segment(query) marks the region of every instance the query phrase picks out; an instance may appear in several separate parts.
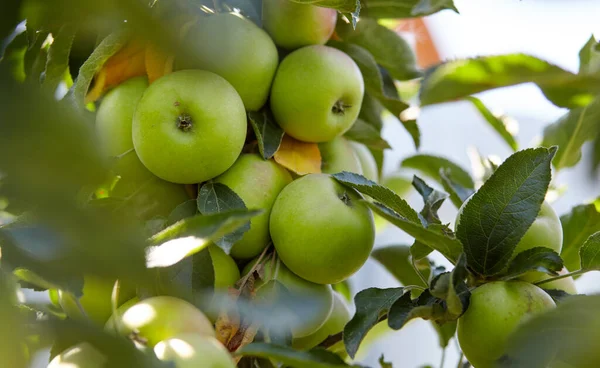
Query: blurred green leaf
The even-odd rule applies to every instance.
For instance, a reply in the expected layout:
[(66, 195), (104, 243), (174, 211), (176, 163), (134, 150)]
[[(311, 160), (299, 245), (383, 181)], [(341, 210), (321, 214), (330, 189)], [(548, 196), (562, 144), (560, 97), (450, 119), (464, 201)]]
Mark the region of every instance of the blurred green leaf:
[(401, 163), (401, 168), (410, 168), (420, 172), (432, 179), (442, 183), (441, 181), (440, 170), (450, 170), (452, 178), (455, 182), (464, 187), (470, 189), (474, 189), (474, 183), (472, 177), (465, 169), (446, 158), (438, 156), (423, 154), (418, 154), (405, 158)]
[(368, 147), (373, 149), (380, 150), (391, 148), (388, 142), (382, 138), (379, 131), (374, 127), (360, 118), (358, 118), (352, 126), (344, 135), (347, 139), (362, 143)]
[(580, 250), (581, 264), (581, 268), (584, 270), (595, 270), (600, 271), (600, 231), (590, 236), (583, 244)]
[(422, 106), (456, 100), (477, 93), (501, 87), (510, 86), (528, 82), (532, 82), (538, 85), (547, 98), (557, 106), (569, 108), (575, 108), (585, 106), (593, 100), (595, 94), (600, 93), (600, 75), (576, 75), (535, 57), (523, 54), (509, 54), (496, 56), (486, 56), (470, 59), (450, 61), (427, 70), (420, 91), (420, 98)]
[(275, 153), (278, 150), (282, 140), (284, 132), (275, 121), (270, 110), (264, 108), (258, 112), (249, 112), (248, 117), (257, 139), (260, 153), (264, 159), (270, 159)]
[(410, 254), (413, 259), (417, 260), (421, 260), (428, 256), (433, 250), (432, 248), (417, 240), (416, 239), (411, 247), (410, 245)]
[(26, 331), (24, 322), (16, 306), (17, 301), (16, 286), (8, 275), (2, 270), (0, 270), (0, 319), (2, 322), (0, 325), (0, 338), (3, 342), (0, 345), (0, 365), (4, 367), (24, 368), (28, 366), (26, 357), (25, 338)]
[(541, 247), (536, 247), (524, 251), (516, 255), (514, 259), (510, 263), (503, 279), (510, 279), (515, 278), (527, 272), (532, 270), (546, 273), (552, 275), (557, 276), (559, 271), (563, 269), (563, 261), (558, 254), (549, 248)]
[[(424, 283), (415, 271), (411, 263), (411, 258), (410, 247), (405, 245), (394, 245), (376, 249), (370, 255), (376, 260), (389, 272), (404, 286), (415, 285), (426, 287), (429, 286)], [(425, 258), (415, 262), (420, 271), (427, 280), (430, 272), (429, 261)]]
[(548, 126), (544, 130), (544, 138), (542, 144), (544, 146), (558, 145), (559, 148), (553, 161), (554, 166), (559, 170), (568, 167), (572, 167), (580, 161), (582, 154), (581, 150), (584, 143), (597, 137), (600, 136), (600, 109), (600, 98), (596, 98), (593, 102), (586, 106), (572, 110), (559, 119), (558, 121)]
[(565, 214), (560, 218), (563, 231), (563, 244), (561, 252), (561, 256), (567, 269), (572, 271), (581, 269), (580, 250), (586, 240), (593, 234), (600, 231), (600, 206), (597, 207), (593, 204), (586, 204), (573, 207), (570, 213)]
[(64, 78), (65, 73), (69, 71), (69, 57), (72, 44), (75, 36), (76, 30), (72, 25), (66, 24), (60, 28), (59, 32), (54, 37), (54, 41), (49, 47), (47, 61), (45, 67), (45, 76), (42, 85), (49, 93), (54, 94), (59, 84)]
[(352, 367), (344, 362), (339, 356), (332, 352), (320, 348), (316, 348), (309, 351), (301, 351), (295, 350), (290, 347), (280, 345), (257, 342), (245, 346), (236, 352), (236, 355), (261, 357), (264, 358), (270, 358), (283, 364), (299, 368), (317, 368)]
[(509, 157), (471, 198), (464, 208), (457, 226), (457, 236), (463, 245), (469, 267), (474, 272), (483, 276), (495, 275), (502, 271), (508, 263), (517, 244), (538, 215), (551, 179), (551, 161), (555, 154), (556, 148), (548, 148), (529, 149), (517, 152)]
[(195, 216), (198, 212), (197, 204), (197, 200), (191, 199), (187, 201), (180, 204), (172, 211), (167, 220), (167, 226), (173, 225), (177, 222), (186, 218)]
[(442, 349), (445, 349), (449, 344), (449, 342), (455, 334), (457, 326), (457, 321), (451, 321), (441, 324), (435, 321), (431, 321), (431, 323), (438, 335), (439, 340), (439, 344)]
[(359, 115), (359, 119), (361, 119), (373, 127), (379, 132), (381, 131), (383, 124), (382, 117), (382, 113), (384, 108), (381, 104), (376, 97), (372, 96), (366, 91), (362, 102), (361, 109)]
[(490, 125), (503, 139), (511, 148), (515, 152), (518, 148), (518, 144), (514, 136), (508, 131), (504, 121), (503, 121), (502, 117), (497, 117), (485, 106), (481, 100), (472, 96), (466, 97), (466, 100), (470, 101), (479, 112)]
[(462, 204), (476, 191), (472, 188), (464, 187), (456, 182), (453, 177), (451, 169), (446, 168), (444, 169), (440, 169), (440, 176), (442, 185), (445, 191), (450, 194), (450, 199), (457, 208), (461, 208)]
[(443, 202), (448, 198), (448, 194), (436, 190), (427, 185), (422, 179), (415, 175), (412, 184), (422, 197), (424, 202), (423, 210), (419, 213), (421, 217), (421, 221), (427, 226), (430, 224), (442, 224), (437, 213)]
[(596, 73), (600, 71), (600, 45), (595, 39), (593, 35), (590, 38), (582, 48), (579, 53), (580, 64), (579, 67), (579, 74), (585, 74)]
[(449, 9), (458, 12), (455, 7), (452, 0), (395, 0), (391, 1), (371, 0), (365, 0), (361, 2), (362, 7), (361, 15), (366, 17), (387, 19), (388, 18), (411, 18), (429, 15), (445, 9)]

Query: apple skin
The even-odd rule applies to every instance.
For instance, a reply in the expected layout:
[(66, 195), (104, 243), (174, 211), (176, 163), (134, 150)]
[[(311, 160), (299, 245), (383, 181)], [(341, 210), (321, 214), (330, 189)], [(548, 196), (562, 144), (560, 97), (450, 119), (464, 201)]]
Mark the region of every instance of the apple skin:
[(215, 289), (226, 289), (229, 287), (233, 287), (236, 282), (240, 279), (240, 272), (234, 260), (219, 247), (215, 245), (210, 245), (208, 248), (212, 261), (214, 272), (214, 276), (215, 280), (214, 285)]
[(343, 186), (326, 174), (310, 174), (296, 180), (284, 188), (277, 198), (271, 212), (270, 223), (271, 238), (280, 258), (291, 271), (304, 279), (321, 284), (331, 284), (343, 281), (356, 272), (367, 261), (373, 246), (375, 233), (372, 213), (365, 205), (359, 202), (362, 198), (358, 192)]
[(134, 331), (138, 332), (139, 336), (147, 341), (147, 346), (152, 347), (161, 341), (181, 333), (195, 333), (207, 336), (215, 337), (215, 331), (210, 321), (201, 311), (191, 304), (181, 299), (169, 296), (155, 296), (141, 301), (126, 310), (121, 317), (121, 320), (118, 326), (122, 335), (129, 335)]
[[(573, 295), (577, 293), (577, 289), (573, 277), (569, 277), (539, 285), (542, 289), (551, 290), (561, 290)], [(549, 278), (553, 276), (551, 276), (545, 273), (536, 271), (532, 271), (518, 278), (526, 282), (535, 283)], [(558, 273), (562, 275), (569, 273), (569, 272), (565, 267)]]
[(104, 355), (90, 344), (86, 342), (82, 342), (67, 349), (56, 356), (52, 360), (48, 365), (47, 368), (103, 368), (108, 360), (105, 355)]
[(232, 86), (223, 78), (213, 73), (200, 70), (184, 70), (165, 75), (154, 82), (144, 93), (136, 108), (133, 120), (132, 135), (135, 149), (141, 161), (153, 174), (167, 181), (183, 184), (193, 184), (211, 179), (225, 172), (235, 161), (241, 152), (245, 141), (247, 128), (246, 115), (241, 98)]
[(487, 283), (478, 287), (472, 292), (468, 309), (458, 321), (457, 334), (461, 348), (466, 357), (473, 366), (479, 368), (495, 367), (495, 362), (504, 352), (509, 336), (517, 327), (521, 323), (532, 315), (543, 312), (555, 307), (555, 303), (549, 295), (537, 286), (521, 281), (498, 281)]
[(175, 368), (235, 368), (236, 365), (228, 351), (216, 338), (193, 333), (182, 333), (160, 342), (154, 348), (154, 352), (159, 360), (173, 362)]
[(332, 35), (335, 28), (337, 18), (337, 14), (336, 10), (307, 4), (301, 4), (286, 0), (264, 0), (262, 4), (262, 20), (264, 29), (268, 32), (277, 46), (290, 50), (309, 45), (322, 45), (326, 43)]
[[(264, 299), (264, 302), (273, 302), (269, 296), (269, 288), (263, 288), (269, 281), (275, 280), (282, 284), (296, 298), (303, 301), (303, 305), (293, 312), (297, 315), (297, 319), (288, 321), (292, 329), (292, 334), (294, 338), (299, 338), (311, 335), (324, 325), (332, 311), (334, 303), (333, 291), (330, 285), (315, 284), (300, 277), (292, 272), (278, 258), (274, 263), (270, 258), (262, 262), (264, 269), (264, 274), (263, 279), (259, 280), (255, 283), (255, 290), (257, 290), (257, 299)], [(246, 275), (256, 263), (258, 257), (247, 264), (242, 271), (242, 275)], [(275, 303), (285, 303), (285, 301), (275, 300)]]
[(201, 18), (199, 22), (190, 29), (185, 38), (185, 43), (197, 51), (190, 60), (176, 61), (179, 69), (202, 69), (218, 74), (230, 82), (240, 95), (245, 107), (249, 111), (257, 111), (266, 103), (274, 76), (279, 62), (277, 49), (273, 41), (265, 31), (243, 16), (232, 13), (221, 13)]
[(293, 180), (290, 173), (284, 168), (272, 160), (264, 160), (256, 154), (242, 154), (230, 169), (213, 181), (225, 184), (241, 198), (248, 209), (262, 209), (263, 213), (252, 218), (250, 228), (239, 241), (234, 244), (230, 253), (233, 258), (240, 259), (249, 259), (258, 255), (270, 243), (269, 228), (269, 216), (274, 203), (281, 190)]
[(292, 343), (292, 347), (296, 349), (305, 350), (312, 349), (325, 340), (328, 336), (336, 334), (342, 331), (352, 316), (346, 301), (342, 295), (334, 291), (333, 296), (333, 307), (330, 316), (320, 328), (309, 336), (293, 339)]
[(357, 155), (349, 141), (342, 137), (337, 137), (328, 142), (320, 143), (318, 144), (322, 159), (321, 170), (324, 173), (333, 174), (345, 171), (362, 174), (361, 163)]
[(361, 166), (362, 175), (373, 182), (378, 183), (379, 181), (379, 174), (376, 161), (369, 149), (364, 144), (357, 142), (351, 141), (349, 142), (357, 156)]
[[(114, 282), (99, 278), (95, 276), (86, 275), (84, 278), (83, 295), (78, 299), (81, 306), (90, 320), (99, 325), (104, 325), (112, 314), (112, 302), (111, 300)], [(58, 302), (63, 310), (70, 318), (77, 319), (86, 319), (79, 308), (73, 295), (59, 290), (58, 293)], [(137, 294), (134, 288), (121, 285), (119, 292), (119, 306)]]
[(273, 83), (270, 100), (270, 105), (276, 121), (287, 134), (299, 140), (309, 142), (326, 142), (346, 132), (356, 120), (360, 109), (364, 94), (364, 83), (362, 75), (356, 63), (346, 54), (334, 48), (320, 45), (314, 45), (301, 48), (291, 53), (284, 58), (277, 70)]

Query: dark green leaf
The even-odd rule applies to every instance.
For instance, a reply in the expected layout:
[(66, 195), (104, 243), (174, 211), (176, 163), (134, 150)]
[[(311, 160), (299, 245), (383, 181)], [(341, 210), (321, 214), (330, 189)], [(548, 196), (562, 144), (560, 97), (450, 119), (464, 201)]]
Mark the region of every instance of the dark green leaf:
[(581, 269), (580, 254), (580, 250), (585, 241), (593, 234), (600, 231), (600, 212), (594, 204), (587, 204), (574, 207), (570, 212), (560, 217), (563, 231), (563, 244), (561, 252), (561, 257), (564, 261), (565, 267), (571, 271)]
[(170, 226), (183, 219), (195, 216), (198, 212), (197, 204), (197, 200), (190, 199), (190, 200), (180, 204), (172, 211), (167, 220), (167, 226)]
[[(415, 285), (427, 287), (415, 271), (411, 263), (411, 259), (410, 247), (403, 245), (394, 245), (376, 249), (370, 255), (375, 259), (404, 286)], [(425, 259), (415, 262), (426, 280), (430, 272), (429, 265), (429, 261)]]
[(76, 30), (72, 25), (65, 24), (54, 37), (54, 41), (49, 48), (47, 61), (45, 67), (45, 77), (42, 85), (49, 93), (54, 94), (59, 84), (64, 78), (65, 73), (69, 72), (69, 57)]
[(372, 96), (366, 91), (362, 102), (361, 109), (359, 115), (359, 119), (361, 119), (365, 122), (372, 126), (379, 132), (380, 132), (383, 125), (383, 121), (381, 116), (384, 108), (376, 97)]
[(24, 57), (24, 68), (26, 76), (26, 80), (35, 84), (42, 83), (42, 73), (45, 67), (47, 56), (47, 48), (43, 48), (42, 46), (47, 38), (49, 32), (40, 32), (34, 44), (26, 50)]
[(378, 361), (380, 365), (381, 368), (393, 368), (393, 367), (392, 363), (388, 362), (385, 361), (384, 356), (382, 353)]
[(567, 113), (556, 122), (548, 126), (544, 130), (544, 136), (542, 144), (544, 146), (558, 145), (559, 149), (553, 162), (554, 166), (559, 170), (568, 167), (572, 167), (580, 161), (582, 153), (581, 150), (584, 143), (591, 140), (600, 135), (600, 103), (600, 98), (596, 98), (593, 102), (586, 106), (574, 109)]
[(406, 293), (400, 298), (396, 300), (389, 310), (388, 319), (388, 323), (389, 327), (395, 330), (400, 330), (409, 320), (416, 318), (421, 318), (427, 320), (434, 320), (443, 319), (445, 312), (440, 299), (436, 298), (426, 289), (417, 299), (411, 299), (411, 293)]
[(431, 178), (441, 183), (440, 169), (449, 170), (453, 180), (458, 184), (468, 189), (474, 189), (474, 183), (469, 173), (464, 169), (450, 160), (446, 158), (438, 156), (423, 154), (418, 154), (406, 158), (402, 161), (401, 166), (403, 168), (411, 168), (418, 171)]
[(516, 257), (511, 261), (505, 274), (504, 279), (510, 279), (515, 278), (527, 272), (532, 270), (546, 273), (552, 275), (557, 276), (559, 271), (563, 269), (563, 261), (557, 253), (548, 248), (542, 247), (535, 247), (522, 252), (516, 255)]
[(497, 117), (485, 106), (481, 100), (472, 96), (470, 96), (465, 99), (470, 101), (490, 125), (503, 139), (515, 152), (518, 148), (518, 144), (514, 136), (508, 131), (504, 121), (503, 121), (502, 117)]
[(432, 14), (439, 11), (447, 9), (452, 10), (458, 13), (458, 11), (455, 6), (452, 0), (420, 0), (413, 8), (411, 12), (412, 16), (416, 17), (421, 16)]
[(583, 47), (580, 51), (579, 56), (580, 60), (579, 73), (584, 74), (596, 73), (596, 72), (600, 71), (600, 45), (595, 39), (593, 34), (588, 41)]
[(0, 320), (3, 322), (0, 325), (0, 336), (3, 342), (0, 346), (0, 359), (3, 366), (8, 367), (23, 368), (28, 366), (24, 346), (26, 336), (25, 335), (24, 323), (17, 307), (16, 286), (4, 271), (0, 269)]
[(416, 240), (410, 248), (410, 254), (413, 259), (417, 260), (421, 260), (428, 256), (433, 250), (432, 248)]
[(506, 266), (517, 244), (538, 215), (551, 179), (551, 161), (556, 151), (555, 147), (549, 149), (541, 148), (519, 151), (508, 158), (470, 199), (465, 206), (459, 221), (457, 219), (457, 236), (463, 245), (470, 269), (481, 275), (490, 276), (501, 272)]
[(368, 147), (373, 149), (380, 150), (391, 148), (388, 142), (384, 140), (381, 136), (379, 131), (374, 127), (360, 118), (358, 118), (349, 130), (344, 135), (347, 139), (362, 143)]
[(600, 296), (573, 296), (563, 301), (554, 309), (536, 315), (524, 321), (514, 333), (507, 340), (506, 355), (499, 366), (504, 367), (542, 368), (550, 366), (550, 362), (554, 357), (570, 366), (577, 367), (595, 367), (600, 365), (600, 356), (597, 345), (600, 322), (600, 316), (598, 312), (600, 308)]
[(569, 298), (575, 295), (570, 294), (563, 290), (553, 289), (544, 289), (544, 290), (547, 294), (551, 296), (555, 303), (557, 304), (562, 302), (568, 298)]
[(450, 198), (454, 205), (459, 209), (465, 201), (475, 192), (474, 189), (464, 187), (454, 181), (450, 169), (440, 169), (440, 176), (442, 185), (446, 191), (450, 194)]
[(582, 246), (580, 250), (581, 264), (581, 269), (586, 270), (596, 270), (600, 271), (600, 232), (597, 232), (588, 238)]
[[(42, 291), (50, 289), (59, 289), (68, 292), (76, 297), (81, 297), (83, 294), (82, 290), (84, 281), (82, 276), (78, 277), (71, 277), (67, 279), (59, 280), (61, 284), (56, 284), (43, 278), (31, 271), (23, 268), (18, 268), (13, 271), (14, 275), (20, 280), (21, 287), (27, 287), (37, 291)], [(27, 286), (22, 285), (25, 282)]]
[(347, 364), (335, 353), (319, 348), (308, 351), (300, 351), (292, 349), (291, 347), (265, 343), (257, 342), (245, 346), (236, 352), (236, 355), (261, 357), (264, 358), (269, 358), (286, 365), (301, 368), (310, 368), (312, 367), (319, 368), (352, 367)]
[(193, 269), (192, 276), (192, 289), (197, 292), (202, 292), (206, 290), (210, 290), (214, 288), (215, 280), (215, 272), (212, 258), (208, 249), (204, 249), (204, 250), (192, 256)]
[(394, 302), (404, 294), (404, 288), (395, 288), (385, 289), (371, 288), (363, 290), (355, 296), (356, 313), (344, 328), (343, 338), (346, 350), (351, 358), (354, 358), (362, 341), (370, 329), (376, 325), (379, 321), (381, 316), (385, 315)]
[(436, 190), (427, 185), (424, 181), (415, 175), (413, 179), (413, 185), (415, 188), (423, 198), (424, 202), (424, 208), (420, 213), (422, 222), (426, 227), (430, 224), (442, 224), (437, 213), (444, 201), (448, 198), (448, 194)]
[(510, 86), (530, 82), (537, 84), (548, 99), (558, 106), (562, 107), (573, 108), (584, 106), (591, 102), (595, 94), (600, 93), (600, 75), (576, 75), (535, 57), (523, 54), (509, 54), (496, 56), (485, 56), (471, 59), (450, 61), (428, 70), (421, 85), (420, 98), (422, 105), (428, 105), (456, 100), (477, 93), (501, 87)]
[(249, 112), (248, 117), (257, 139), (260, 153), (264, 159), (270, 159), (275, 153), (278, 150), (282, 140), (284, 132), (275, 121), (270, 110), (265, 108), (259, 112)]
[[(247, 209), (242, 199), (232, 190), (224, 184), (220, 183), (206, 182), (200, 189), (198, 195), (198, 209), (201, 214), (207, 215)], [(240, 240), (243, 236), (250, 228), (250, 221), (229, 233), (220, 238), (213, 241), (228, 254), (235, 243)]]
[(375, 18), (411, 18), (429, 15), (445, 9), (449, 9), (457, 12), (452, 0), (395, 0), (391, 1), (371, 0), (364, 0), (362, 3), (363, 9), (360, 15)]
[(457, 321), (451, 321), (441, 324), (436, 321), (431, 321), (431, 323), (438, 335), (440, 347), (444, 349), (448, 346), (449, 342), (455, 334), (457, 326)]
[(470, 300), (470, 292), (465, 282), (467, 277), (466, 258), (464, 254), (462, 254), (451, 273), (448, 293), (445, 299), (446, 301), (448, 311), (451, 316), (458, 318), (467, 310)]

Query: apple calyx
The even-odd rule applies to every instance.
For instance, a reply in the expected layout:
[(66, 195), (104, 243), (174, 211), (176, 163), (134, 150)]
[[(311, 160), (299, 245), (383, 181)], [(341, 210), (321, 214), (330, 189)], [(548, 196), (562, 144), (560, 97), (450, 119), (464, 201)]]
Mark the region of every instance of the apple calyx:
[(338, 195), (338, 198), (344, 202), (347, 206), (351, 206), (351, 199), (349, 195), (344, 190), (344, 192)]
[(177, 127), (184, 132), (191, 130), (193, 124), (192, 123), (192, 119), (190, 115), (186, 114), (182, 114), (178, 116), (177, 121)]
[(345, 114), (345, 110), (351, 107), (351, 105), (349, 105), (345, 104), (342, 100), (339, 100), (335, 102), (331, 110), (333, 114), (338, 115), (343, 115)]

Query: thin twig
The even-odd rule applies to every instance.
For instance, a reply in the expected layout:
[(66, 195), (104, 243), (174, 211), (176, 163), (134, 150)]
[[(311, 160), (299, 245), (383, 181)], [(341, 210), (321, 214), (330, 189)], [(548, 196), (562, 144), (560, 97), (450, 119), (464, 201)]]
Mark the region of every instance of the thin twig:
[(565, 278), (571, 277), (572, 276), (576, 276), (584, 273), (588, 270), (584, 270), (580, 269), (580, 270), (561, 275), (536, 282), (536, 283), (533, 284), (537, 286), (547, 283)]

